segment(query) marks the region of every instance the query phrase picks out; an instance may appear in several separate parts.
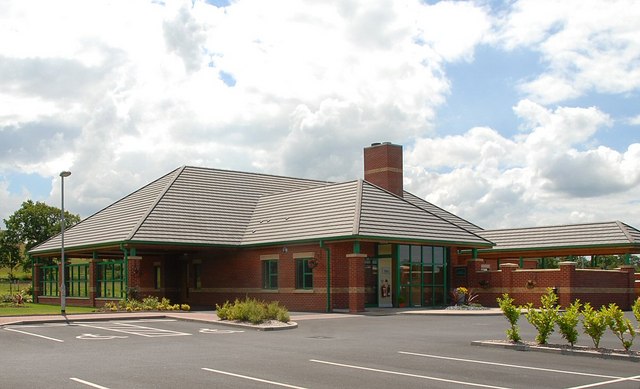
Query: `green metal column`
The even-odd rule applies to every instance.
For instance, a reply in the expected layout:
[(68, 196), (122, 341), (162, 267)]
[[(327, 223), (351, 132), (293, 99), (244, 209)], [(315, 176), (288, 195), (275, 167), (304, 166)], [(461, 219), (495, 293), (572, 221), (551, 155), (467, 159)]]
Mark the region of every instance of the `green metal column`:
[(443, 273), (444, 291), (443, 295), (444, 295), (443, 299), (444, 305), (448, 305), (448, 263), (450, 256), (450, 252), (451, 248), (446, 248), (444, 251)]
[(320, 247), (325, 250), (326, 254), (327, 276), (326, 274), (327, 280), (327, 291), (326, 312), (332, 312), (331, 299), (331, 253), (330, 248), (325, 246), (323, 241), (320, 241)]
[(522, 256), (520, 256), (519, 259), (519, 266), (521, 269), (524, 268), (524, 260)]

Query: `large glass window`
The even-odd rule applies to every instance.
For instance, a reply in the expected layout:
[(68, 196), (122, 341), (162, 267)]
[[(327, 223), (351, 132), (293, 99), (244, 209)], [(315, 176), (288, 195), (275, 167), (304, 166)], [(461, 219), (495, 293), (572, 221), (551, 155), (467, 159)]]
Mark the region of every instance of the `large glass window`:
[(309, 262), (313, 259), (309, 258), (303, 259), (296, 259), (296, 289), (313, 289), (313, 275), (311, 267), (309, 266)]
[(58, 276), (59, 268), (56, 264), (52, 266), (41, 266), (41, 288), (43, 296), (59, 296), (58, 283)]
[(109, 261), (97, 263), (98, 275), (97, 279), (98, 283), (98, 296), (104, 298), (116, 298), (120, 299), (126, 297), (124, 261)]
[(278, 289), (278, 260), (263, 260), (262, 263), (262, 281), (263, 279), (262, 287), (265, 289)]
[(67, 266), (67, 276), (66, 278), (68, 286), (66, 289), (69, 296), (76, 297), (88, 297), (89, 269), (89, 263), (83, 263), (81, 264), (71, 264)]

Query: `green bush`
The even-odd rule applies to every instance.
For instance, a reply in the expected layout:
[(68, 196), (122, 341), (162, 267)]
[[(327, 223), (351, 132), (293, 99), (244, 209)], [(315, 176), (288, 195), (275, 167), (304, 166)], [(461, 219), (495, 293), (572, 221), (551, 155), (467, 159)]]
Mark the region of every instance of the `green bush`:
[(268, 304), (266, 302), (247, 297), (242, 301), (236, 299), (232, 305), (228, 300), (221, 306), (216, 304), (217, 315), (222, 320), (246, 321), (255, 324), (259, 324), (269, 320), (278, 320), (284, 322), (289, 322), (289, 316), (288, 310), (277, 302), (272, 302)]
[(509, 322), (511, 327), (505, 331), (508, 339), (514, 342), (519, 342), (521, 339), (519, 332), (519, 328), (517, 322), (520, 317), (521, 313), (521, 308), (514, 305), (513, 303), (514, 299), (510, 297), (507, 293), (502, 295), (502, 298), (496, 298), (499, 306), (506, 318)]
[(594, 310), (589, 303), (586, 303), (583, 308), (582, 313), (582, 321), (584, 333), (590, 336), (596, 348), (599, 348), (599, 343), (607, 328), (607, 322), (606, 313), (603, 309), (599, 310)]
[(527, 306), (527, 312), (525, 316), (531, 325), (532, 325), (537, 329), (538, 333), (535, 340), (540, 344), (546, 344), (548, 338), (554, 331), (554, 329), (558, 315), (559, 308), (557, 305), (557, 296), (551, 288), (547, 288), (547, 293), (541, 297), (541, 307), (535, 310), (530, 302)]
[(564, 312), (557, 317), (557, 322), (559, 331), (563, 338), (569, 342), (572, 347), (577, 341), (579, 334), (577, 328), (580, 316), (580, 310), (581, 304), (579, 300), (575, 300)]
[(632, 306), (632, 311), (638, 324), (638, 328), (640, 329), (640, 296), (634, 303)]
[(148, 296), (144, 298), (143, 297), (142, 304), (145, 310), (156, 310), (158, 309), (159, 301), (157, 297), (153, 296)]
[[(624, 317), (624, 313), (616, 304), (612, 303), (609, 307), (603, 309), (606, 313), (607, 326), (621, 342), (625, 350), (629, 350), (631, 347), (636, 334), (632, 324), (630, 320)], [(625, 335), (629, 333), (629, 338)]]

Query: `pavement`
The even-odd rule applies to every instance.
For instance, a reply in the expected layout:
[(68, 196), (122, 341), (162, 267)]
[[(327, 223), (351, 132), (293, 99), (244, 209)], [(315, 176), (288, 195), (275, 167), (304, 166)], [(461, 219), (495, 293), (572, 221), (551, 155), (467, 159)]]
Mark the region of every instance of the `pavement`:
[[(171, 318), (181, 320), (209, 323), (238, 325), (234, 323), (220, 320), (214, 311), (192, 311), (188, 312), (160, 311), (142, 311), (138, 312), (100, 312), (84, 314), (50, 315), (15, 316), (0, 316), (0, 326), (24, 324), (49, 323), (89, 320), (125, 320), (159, 318)], [(409, 308), (368, 308), (363, 312), (352, 313), (347, 310), (337, 310), (331, 313), (309, 312), (290, 312), (291, 321), (295, 323), (299, 321), (318, 319), (343, 318), (347, 316), (358, 316), (362, 315), (369, 316), (412, 315), (445, 315), (449, 316), (466, 315), (481, 316), (502, 314), (498, 308), (492, 308), (484, 310), (463, 310), (441, 309)]]

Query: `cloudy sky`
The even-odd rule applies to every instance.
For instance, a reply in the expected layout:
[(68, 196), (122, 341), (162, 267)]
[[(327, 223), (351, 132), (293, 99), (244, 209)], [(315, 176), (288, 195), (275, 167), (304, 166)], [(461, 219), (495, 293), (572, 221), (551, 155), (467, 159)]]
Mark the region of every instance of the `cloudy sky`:
[(640, 8), (635, 0), (542, 0), (482, 1), (336, 0), (94, 1), (0, 0), (0, 219), (9, 217), (26, 198), (59, 206), (61, 169), (74, 173), (65, 182), (66, 208), (85, 217), (179, 166), (190, 165), (338, 181), (362, 178), (362, 149), (373, 142), (388, 141), (404, 145), (405, 189), (486, 228), (526, 226), (620, 220), (640, 228)]

